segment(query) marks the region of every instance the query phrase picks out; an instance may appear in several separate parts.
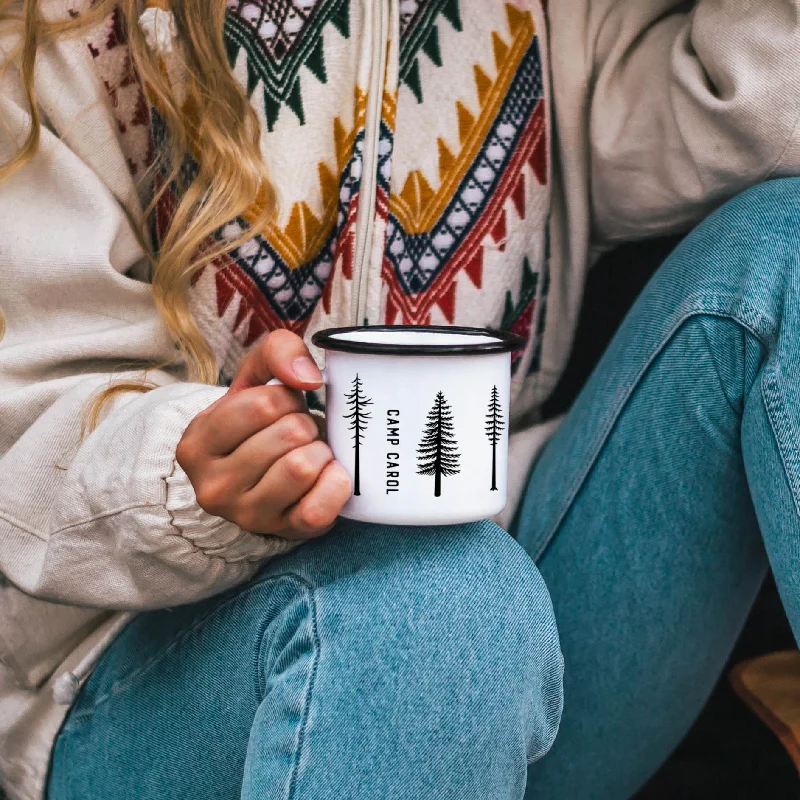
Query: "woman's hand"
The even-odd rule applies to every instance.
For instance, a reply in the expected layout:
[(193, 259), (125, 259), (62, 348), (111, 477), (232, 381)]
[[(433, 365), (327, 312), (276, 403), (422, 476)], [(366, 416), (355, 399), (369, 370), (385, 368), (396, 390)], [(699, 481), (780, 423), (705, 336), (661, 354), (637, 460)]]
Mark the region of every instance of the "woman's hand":
[[(300, 336), (281, 329), (266, 336), (243, 360), (228, 393), (192, 420), (178, 445), (176, 457), (192, 483), (199, 505), (207, 512), (226, 519), (251, 532), (276, 535), (289, 539), (311, 539), (330, 530), (352, 491), (348, 472), (335, 461), (330, 448), (320, 440), (316, 422), (307, 412), (301, 390), (320, 388), (323, 379)], [(264, 386), (273, 377), (279, 378), (286, 386)]]

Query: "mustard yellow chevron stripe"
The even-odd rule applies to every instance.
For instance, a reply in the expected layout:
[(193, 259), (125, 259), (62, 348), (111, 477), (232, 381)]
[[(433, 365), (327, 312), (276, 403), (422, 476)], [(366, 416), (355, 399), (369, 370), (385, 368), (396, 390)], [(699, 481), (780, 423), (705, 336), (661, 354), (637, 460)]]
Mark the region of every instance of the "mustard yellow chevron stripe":
[(390, 200), (390, 212), (397, 217), (407, 234), (429, 232), (444, 212), (472, 164), (478, 156), (521, 62), (535, 37), (536, 31), (531, 13), (506, 3), (506, 12), (512, 40), (508, 45), (496, 31), (491, 34), (497, 76), (494, 82), (479, 65), (475, 65), (474, 72), (481, 110), (477, 120), (460, 100), (456, 104), (459, 127), (459, 136), (462, 147), (457, 156), (452, 153), (442, 138), (438, 139), (440, 184), (435, 191), (420, 170), (411, 172), (399, 194), (393, 194)]
[[(272, 222), (259, 232), (270, 244), (289, 268), (293, 270), (311, 261), (319, 252), (328, 240), (336, 224), (341, 176), (352, 156), (356, 138), (365, 125), (367, 102), (367, 93), (356, 86), (355, 95), (355, 121), (352, 129), (347, 130), (339, 117), (334, 120), (333, 129), (336, 163), (334, 171), (325, 161), (318, 164), (318, 170), (322, 201), (322, 213), (318, 217), (304, 200), (293, 204), (288, 223), (282, 228)], [(261, 207), (261, 197), (244, 216), (249, 221), (255, 219)]]

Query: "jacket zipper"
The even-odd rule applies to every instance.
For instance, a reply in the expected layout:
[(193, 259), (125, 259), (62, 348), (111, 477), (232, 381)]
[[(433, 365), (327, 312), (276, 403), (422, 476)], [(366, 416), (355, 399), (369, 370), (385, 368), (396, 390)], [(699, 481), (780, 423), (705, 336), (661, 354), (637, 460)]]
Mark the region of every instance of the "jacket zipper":
[(352, 320), (354, 325), (368, 325), (368, 296), (370, 261), (373, 249), (377, 187), (377, 174), (384, 88), (386, 78), (389, 24), (388, 0), (365, 0), (366, 6), (372, 6), (372, 59), (365, 126), (365, 132), (359, 205), (356, 223), (356, 236), (353, 275)]

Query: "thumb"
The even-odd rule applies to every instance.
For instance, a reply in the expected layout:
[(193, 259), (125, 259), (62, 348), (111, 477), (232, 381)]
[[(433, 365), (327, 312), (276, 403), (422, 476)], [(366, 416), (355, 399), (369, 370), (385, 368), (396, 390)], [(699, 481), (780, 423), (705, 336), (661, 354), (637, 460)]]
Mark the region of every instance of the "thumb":
[(289, 387), (300, 390), (318, 389), (323, 383), (322, 375), (303, 340), (297, 335), (289, 331), (281, 329), (271, 333), (254, 346), (241, 363), (229, 391), (235, 393), (250, 388), (263, 385), (273, 378), (277, 378)]

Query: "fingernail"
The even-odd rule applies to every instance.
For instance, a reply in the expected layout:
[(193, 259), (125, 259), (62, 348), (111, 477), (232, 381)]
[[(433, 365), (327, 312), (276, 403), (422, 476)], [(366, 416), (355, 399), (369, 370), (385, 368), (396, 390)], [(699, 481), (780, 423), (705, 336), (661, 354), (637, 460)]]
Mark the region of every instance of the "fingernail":
[(323, 379), (319, 369), (315, 363), (311, 358), (304, 356), (294, 360), (292, 366), (295, 375), (302, 383), (319, 383)]

